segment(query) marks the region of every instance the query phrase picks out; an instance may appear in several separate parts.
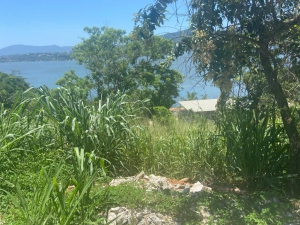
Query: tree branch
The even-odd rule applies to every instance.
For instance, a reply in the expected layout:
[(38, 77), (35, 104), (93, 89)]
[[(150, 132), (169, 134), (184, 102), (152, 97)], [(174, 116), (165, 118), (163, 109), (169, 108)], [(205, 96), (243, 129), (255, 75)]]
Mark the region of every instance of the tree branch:
[(285, 24), (294, 25), (298, 24), (300, 21), (300, 14), (295, 17), (291, 19), (283, 21)]
[(259, 41), (253, 39), (243, 35), (237, 34), (230, 34), (226, 32), (218, 32), (217, 35), (231, 37), (229, 38), (237, 39), (241, 39), (252, 43), (258, 45), (260, 44)]

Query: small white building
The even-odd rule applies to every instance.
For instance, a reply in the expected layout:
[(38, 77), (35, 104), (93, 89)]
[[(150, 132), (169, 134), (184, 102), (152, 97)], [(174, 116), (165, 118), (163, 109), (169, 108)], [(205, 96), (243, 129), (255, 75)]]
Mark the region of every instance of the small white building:
[(212, 113), (216, 111), (216, 107), (218, 99), (206, 99), (202, 100), (197, 100), (183, 101), (179, 101), (179, 104), (187, 111), (191, 111), (197, 113), (201, 113), (206, 117), (210, 118), (212, 115)]
[(179, 104), (187, 110), (190, 110), (194, 112), (212, 112), (216, 111), (217, 99), (205, 99), (203, 100), (197, 100), (183, 101), (179, 101)]

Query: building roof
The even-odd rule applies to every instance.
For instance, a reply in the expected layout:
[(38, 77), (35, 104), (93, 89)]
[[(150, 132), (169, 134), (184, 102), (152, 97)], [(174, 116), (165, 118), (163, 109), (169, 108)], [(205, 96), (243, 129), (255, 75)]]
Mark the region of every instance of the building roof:
[(203, 100), (197, 100), (183, 101), (179, 101), (179, 104), (183, 106), (184, 108), (188, 110), (192, 110), (194, 112), (202, 112), (215, 111), (216, 109), (217, 99), (207, 99)]

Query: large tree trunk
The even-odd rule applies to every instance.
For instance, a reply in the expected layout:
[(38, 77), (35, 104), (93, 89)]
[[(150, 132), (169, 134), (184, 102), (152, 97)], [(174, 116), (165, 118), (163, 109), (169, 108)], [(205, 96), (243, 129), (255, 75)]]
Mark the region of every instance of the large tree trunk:
[(262, 45), (260, 48), (260, 57), (261, 63), (263, 67), (265, 76), (269, 85), (271, 91), (275, 98), (277, 105), (280, 110), (280, 112), (285, 129), (289, 139), (290, 145), (290, 171), (289, 171), (292, 176), (289, 181), (288, 190), (292, 196), (300, 196), (300, 136), (296, 126), (296, 124), (292, 117), (287, 100), (282, 87), (277, 78), (278, 74), (278, 70), (275, 64), (272, 68), (271, 59), (272, 54), (269, 50), (267, 45)]

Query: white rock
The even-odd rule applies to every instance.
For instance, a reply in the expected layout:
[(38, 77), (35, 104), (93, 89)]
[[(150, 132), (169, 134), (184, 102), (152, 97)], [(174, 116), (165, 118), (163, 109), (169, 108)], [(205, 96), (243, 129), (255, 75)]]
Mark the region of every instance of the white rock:
[(109, 224), (115, 225), (123, 225), (128, 224), (129, 216), (129, 211), (124, 207), (114, 207), (116, 208), (111, 208), (108, 213), (108, 219), (107, 217), (108, 222), (115, 220)]
[(123, 183), (128, 182), (132, 182), (134, 181), (134, 177), (128, 177), (126, 178), (120, 178), (114, 179), (108, 184), (111, 186), (117, 186)]
[(193, 193), (197, 192), (201, 192), (204, 186), (198, 181), (199, 182), (197, 182), (193, 185), (194, 186), (190, 188), (190, 192)]
[(152, 213), (146, 208), (142, 210), (129, 210), (124, 207), (117, 207), (109, 210), (108, 217), (108, 223), (114, 219), (116, 219), (114, 221), (109, 224), (116, 225), (157, 225), (172, 224), (176, 224), (178, 223), (174, 222), (170, 216), (165, 216), (159, 213)]
[(150, 178), (148, 177), (150, 176), (144, 175), (143, 179), (147, 180), (148, 182)]
[(145, 176), (145, 172), (143, 171), (142, 171), (137, 175), (135, 176), (135, 180), (137, 180), (141, 179)]

